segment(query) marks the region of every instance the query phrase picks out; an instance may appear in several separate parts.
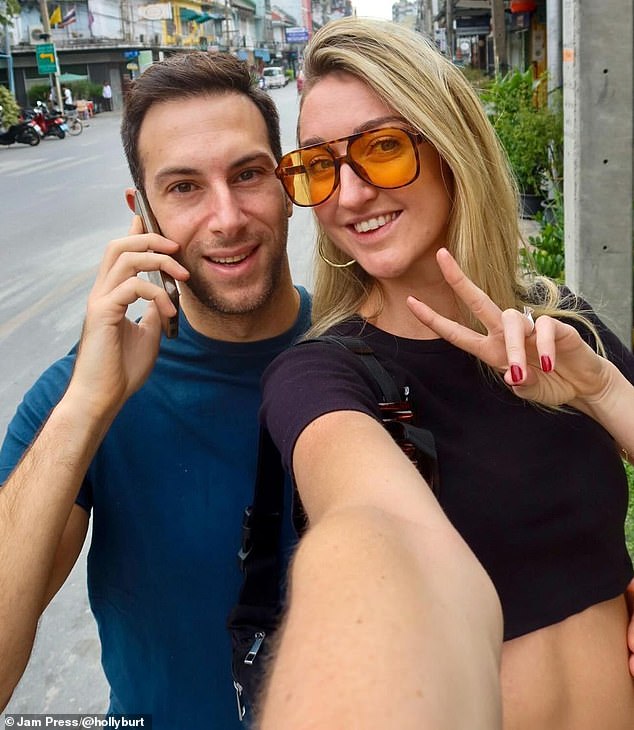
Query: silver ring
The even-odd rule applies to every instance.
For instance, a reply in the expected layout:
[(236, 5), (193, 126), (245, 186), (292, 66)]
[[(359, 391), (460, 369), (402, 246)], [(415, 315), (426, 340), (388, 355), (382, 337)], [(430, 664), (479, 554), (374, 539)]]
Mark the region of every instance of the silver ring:
[(533, 315), (534, 310), (532, 307), (524, 305), (522, 315), (526, 317), (532, 327), (526, 336), (530, 336), (533, 332), (535, 328), (535, 323), (532, 315)]

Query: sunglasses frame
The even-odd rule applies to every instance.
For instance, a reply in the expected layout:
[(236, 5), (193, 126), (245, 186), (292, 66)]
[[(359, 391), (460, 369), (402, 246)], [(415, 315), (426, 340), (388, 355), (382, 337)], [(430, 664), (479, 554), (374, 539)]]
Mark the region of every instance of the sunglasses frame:
[[(299, 207), (315, 207), (324, 203), (333, 195), (340, 185), (340, 170), (342, 162), (346, 162), (359, 178), (368, 184), (380, 189), (397, 189), (410, 184), (420, 175), (420, 158), (417, 146), (427, 140), (421, 132), (391, 125), (367, 130), (326, 142), (312, 144), (291, 151), (283, 155), (275, 170), (276, 175), (282, 184), (285, 192), (292, 202)], [(387, 131), (397, 131), (405, 134), (411, 142), (416, 162), (416, 172), (408, 182), (394, 186), (385, 186), (379, 185), (369, 180), (361, 173), (357, 164), (349, 155), (350, 145), (363, 136), (374, 133)], [(291, 195), (284, 184), (284, 177), (295, 177), (284, 172), (282, 164), (287, 157), (308, 150), (322, 147), (332, 156), (335, 171), (333, 187), (329, 194), (322, 200), (317, 203), (302, 204), (296, 201)], [(345, 154), (337, 155), (331, 146), (346, 141)], [(292, 169), (298, 167), (294, 165), (289, 165), (284, 169)]]

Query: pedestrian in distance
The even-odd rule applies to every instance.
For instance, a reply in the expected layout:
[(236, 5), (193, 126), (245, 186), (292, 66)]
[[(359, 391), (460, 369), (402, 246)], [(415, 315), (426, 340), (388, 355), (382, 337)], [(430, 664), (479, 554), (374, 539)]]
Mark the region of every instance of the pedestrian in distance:
[(109, 81), (104, 81), (102, 89), (102, 97), (104, 105), (104, 111), (112, 111), (112, 90)]
[[(231, 648), (225, 620), (237, 596), (241, 578), (236, 562), (243, 510), (252, 498), (257, 455), (259, 382), (265, 366), (304, 331), (310, 322), (308, 293), (292, 285), (286, 252), (287, 226), (292, 207), (273, 171), (281, 155), (278, 114), (269, 96), (254, 88), (244, 65), (232, 56), (197, 52), (175, 56), (146, 70), (132, 85), (123, 114), (122, 139), (136, 189), (144, 191), (164, 235), (144, 233), (139, 217), (134, 217), (129, 233), (107, 245), (88, 303), (79, 347), (45, 372), (26, 395), (8, 429), (0, 457), (0, 707), (5, 707), (28, 661), (40, 614), (64, 581), (80, 552), (92, 515), (92, 539), (88, 565), (88, 594), (102, 643), (102, 664), (110, 689), (109, 713), (145, 713), (152, 716), (153, 728), (239, 728), (231, 670)], [(136, 275), (149, 270), (165, 272), (181, 283), (179, 334), (173, 340), (160, 335), (162, 327), (176, 312), (164, 289)], [(139, 297), (150, 303), (138, 324), (125, 319), (127, 307)], [(125, 194), (131, 204), (134, 189)]]
[[(439, 466), (438, 504), (483, 565), (499, 596), (505, 624), (500, 673), (504, 730), (630, 729), (634, 715), (634, 685), (628, 666), (628, 608), (625, 593), (634, 573), (622, 530), (627, 508), (627, 483), (617, 444), (632, 454), (632, 415), (610, 413), (617, 389), (631, 392), (634, 358), (584, 301), (565, 288), (520, 269), (517, 191), (501, 148), (479, 100), (461, 72), (422, 36), (396, 24), (350, 18), (327, 23), (310, 41), (304, 55), (304, 86), (298, 125), (299, 149), (284, 155), (277, 171), (292, 201), (314, 209), (318, 228), (312, 337), (324, 334), (362, 338), (408, 396), (416, 423), (434, 433)], [(391, 615), (394, 631), (416, 603), (390, 600), (378, 605), (346, 587), (345, 578), (363, 567), (341, 559), (342, 547), (356, 539), (358, 552), (380, 563), (379, 546), (393, 528), (408, 542), (393, 561), (381, 563), (383, 576), (424, 562), (434, 574), (425, 585), (456, 580), (461, 595), (443, 603), (443, 616), (428, 616), (439, 628), (438, 641), (465, 645), (465, 662), (446, 691), (463, 690), (460, 707), (480, 711), (470, 723), (438, 713), (437, 723), (396, 725), (384, 716), (382, 727), (494, 728), (496, 627), (487, 580), (460, 579), (459, 566), (434, 559), (434, 521), (409, 520), (414, 500), (434, 500), (429, 489), (377, 422), (382, 418), (373, 379), (354, 355), (329, 342), (310, 342), (285, 352), (266, 370), (262, 416), (294, 479), (310, 525), (290, 574), (289, 608), (269, 691), (282, 706), (313, 672), (316, 634), (327, 630), (341, 636), (358, 668), (381, 655), (386, 674), (361, 711), (379, 718), (382, 692), (399, 704), (434, 703), (426, 675), (396, 673), (375, 644), (364, 644), (353, 624), (344, 624), (334, 605), (325, 629), (313, 611), (326, 587), (340, 578), (348, 602), (357, 601), (357, 620), (361, 626), (380, 610)], [(371, 525), (348, 524), (358, 499), (370, 492), (381, 506), (366, 517)], [(427, 634), (409, 635), (409, 649), (423, 656), (435, 646)], [(355, 727), (352, 716), (338, 724), (333, 714), (331, 727)], [(301, 715), (293, 713), (287, 727), (301, 727)], [(456, 630), (449, 640), (444, 630), (446, 619)], [(488, 717), (482, 710), (483, 697), (492, 704)]]
[(64, 110), (70, 111), (77, 109), (73, 102), (73, 98), (71, 89), (67, 86), (62, 86), (62, 93), (64, 101)]

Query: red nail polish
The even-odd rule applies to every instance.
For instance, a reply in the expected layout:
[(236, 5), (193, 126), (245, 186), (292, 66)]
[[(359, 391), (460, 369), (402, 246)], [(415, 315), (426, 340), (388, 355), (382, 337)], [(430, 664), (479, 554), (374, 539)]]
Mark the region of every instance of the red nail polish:
[(548, 372), (552, 371), (552, 362), (549, 356), (547, 355), (542, 355), (540, 359), (543, 372)]
[(513, 383), (518, 383), (522, 381), (523, 375), (521, 367), (518, 365), (511, 365), (511, 378)]

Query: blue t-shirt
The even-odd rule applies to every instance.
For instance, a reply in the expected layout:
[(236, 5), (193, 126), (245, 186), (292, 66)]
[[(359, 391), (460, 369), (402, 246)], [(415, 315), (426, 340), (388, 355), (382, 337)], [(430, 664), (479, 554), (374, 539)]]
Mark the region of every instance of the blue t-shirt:
[[(231, 343), (208, 339), (193, 330), (181, 312), (179, 338), (162, 341), (159, 357), (146, 384), (129, 399), (116, 418), (90, 466), (77, 501), (93, 513), (92, 541), (88, 558), (88, 593), (102, 643), (102, 664), (111, 688), (110, 713), (151, 713), (154, 730), (227, 730), (244, 727), (238, 720), (230, 667), (232, 653), (225, 620), (237, 597), (242, 579), (236, 561), (243, 510), (252, 499), (256, 466), (261, 373), (273, 358), (299, 337), (309, 326), (310, 302), (306, 291), (300, 288), (301, 310), (293, 328), (281, 336), (257, 342)], [(0, 455), (0, 482), (4, 482), (67, 385), (75, 357), (72, 353), (49, 368), (26, 395), (8, 429)]]

